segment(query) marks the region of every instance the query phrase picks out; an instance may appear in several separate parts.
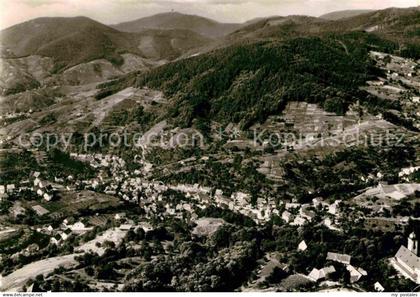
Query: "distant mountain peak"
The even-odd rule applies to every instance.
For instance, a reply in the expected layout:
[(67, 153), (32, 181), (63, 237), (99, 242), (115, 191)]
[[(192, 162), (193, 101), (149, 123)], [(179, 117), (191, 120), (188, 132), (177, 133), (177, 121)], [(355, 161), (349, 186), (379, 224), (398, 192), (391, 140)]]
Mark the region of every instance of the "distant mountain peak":
[(211, 19), (196, 15), (186, 14), (174, 11), (169, 12), (165, 12), (131, 21), (113, 25), (111, 27), (124, 32), (140, 32), (149, 29), (175, 29), (190, 30), (208, 38), (217, 38), (228, 34), (239, 28), (240, 24), (225, 23), (221, 23)]

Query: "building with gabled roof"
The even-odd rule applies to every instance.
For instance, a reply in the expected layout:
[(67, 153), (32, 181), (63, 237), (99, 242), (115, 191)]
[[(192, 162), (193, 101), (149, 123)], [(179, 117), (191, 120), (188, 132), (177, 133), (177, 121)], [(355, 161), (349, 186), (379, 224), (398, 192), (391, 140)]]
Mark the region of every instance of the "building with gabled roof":
[(374, 285), (374, 287), (375, 291), (380, 292), (386, 291), (385, 290), (385, 288), (378, 282), (377, 281)]
[(321, 268), (320, 270), (315, 268), (313, 268), (313, 270), (309, 273), (308, 277), (312, 280), (316, 282), (325, 278), (325, 274), (323, 270)]
[(351, 265), (347, 265), (346, 268), (348, 272), (349, 270), (350, 276), (350, 282), (353, 283), (354, 283), (360, 280), (360, 278), (367, 275), (367, 273), (364, 269), (360, 268), (357, 268)]
[(394, 257), (389, 260), (391, 264), (400, 274), (418, 284), (420, 284), (420, 262), (418, 242), (417, 238), (414, 232), (409, 235), (407, 247), (402, 245)]
[(299, 243), (298, 248), (298, 250), (301, 251), (305, 251), (307, 249), (307, 245), (305, 241), (303, 240)]
[(348, 265), (349, 263), (350, 265), (351, 257), (351, 256), (346, 254), (342, 254), (330, 252), (327, 253), (327, 258), (325, 259), (337, 262)]
[(314, 268), (309, 274), (308, 277), (312, 280), (316, 282), (325, 278), (329, 275), (335, 272), (336, 272), (335, 267), (331, 265), (330, 266), (319, 269)]
[(287, 210), (283, 212), (282, 215), (282, 219), (287, 223), (289, 223), (292, 219), (293, 215), (289, 212)]
[(62, 238), (60, 234), (56, 234), (55, 236), (51, 237), (50, 241), (52, 244), (59, 245), (62, 240)]

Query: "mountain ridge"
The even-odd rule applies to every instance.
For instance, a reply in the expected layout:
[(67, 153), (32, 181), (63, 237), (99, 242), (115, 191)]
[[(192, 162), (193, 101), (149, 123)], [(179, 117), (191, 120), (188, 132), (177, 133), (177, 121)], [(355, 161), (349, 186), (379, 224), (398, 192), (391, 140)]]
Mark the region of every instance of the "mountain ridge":
[[(211, 40), (192, 31), (176, 29), (168, 30), (149, 29), (139, 33), (122, 32), (86, 17), (73, 17), (69, 18), (53, 17), (46, 17), (31, 20), (0, 31), (1, 56), (5, 69), (0, 76), (0, 84), (1, 93), (8, 94), (35, 88), (42, 85), (42, 81), (58, 74), (62, 74), (73, 67), (80, 65), (77, 71), (72, 71), (70, 82), (92, 82), (101, 79), (108, 79), (114, 75), (120, 75), (136, 66), (142, 69), (144, 64), (144, 59), (150, 60), (151, 64), (161, 61), (169, 61), (177, 58), (193, 48), (208, 44)], [(56, 77), (60, 82), (63, 77)], [(69, 76), (65, 74), (65, 82)], [(41, 60), (44, 64), (38, 64)]]
[(233, 31), (241, 26), (241, 24), (233, 23), (221, 23), (211, 19), (195, 15), (184, 14), (177, 12), (169, 12), (165, 13), (162, 13), (117, 24), (111, 25), (111, 27), (124, 32), (140, 32), (146, 29), (188, 29), (207, 37), (212, 38), (217, 38), (225, 35)]
[(335, 11), (324, 14), (318, 17), (320, 18), (328, 20), (337, 20), (345, 18), (352, 17), (362, 14), (373, 12), (374, 10), (354, 9), (356, 10), (345, 10)]

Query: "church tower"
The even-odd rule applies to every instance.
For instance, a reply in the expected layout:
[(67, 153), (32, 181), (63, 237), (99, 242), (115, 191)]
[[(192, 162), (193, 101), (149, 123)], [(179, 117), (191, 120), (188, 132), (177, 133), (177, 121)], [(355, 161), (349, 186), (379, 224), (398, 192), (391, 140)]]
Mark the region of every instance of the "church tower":
[(414, 232), (412, 232), (409, 236), (408, 240), (408, 244), (407, 248), (414, 254), (417, 256), (419, 256), (419, 252), (418, 241)]

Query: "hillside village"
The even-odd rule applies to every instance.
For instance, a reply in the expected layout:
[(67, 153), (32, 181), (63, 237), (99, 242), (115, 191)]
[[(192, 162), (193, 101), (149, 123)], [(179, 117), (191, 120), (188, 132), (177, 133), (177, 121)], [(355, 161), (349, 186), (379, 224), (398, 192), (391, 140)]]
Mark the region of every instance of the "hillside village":
[[(17, 183), (0, 185), (0, 192), (2, 203), (14, 199), (8, 213), (11, 219), (3, 218), (2, 228), (5, 239), (12, 238), (18, 234), (37, 234), (45, 241), (42, 245), (32, 244), (22, 251), (2, 256), (5, 263), (18, 263), (22, 257), (27, 258), (42, 259), (45, 250), (55, 246), (56, 253), (64, 255), (70, 246), (86, 237), (93, 239), (92, 244), (88, 241), (74, 249), (76, 255), (83, 251), (91, 251), (103, 255), (105, 251), (101, 246), (109, 241), (118, 247), (125, 239), (128, 233), (141, 229), (145, 232), (152, 232), (158, 222), (164, 222), (170, 217), (188, 224), (204, 224), (196, 236), (211, 236), (228, 222), (221, 220), (216, 226), (212, 220), (200, 221), (205, 211), (219, 209), (248, 219), (259, 227), (277, 220), (281, 225), (296, 229), (306, 228), (314, 224), (322, 226), (334, 233), (345, 233), (349, 219), (356, 217), (357, 222), (364, 222), (365, 227), (375, 230), (402, 230), (417, 218), (410, 215), (399, 214), (395, 217), (391, 215), (402, 202), (409, 201), (418, 207), (420, 200), (420, 185), (414, 177), (419, 171), (419, 166), (402, 168), (398, 174), (399, 179), (404, 183), (390, 184), (380, 180), (384, 178), (381, 172), (361, 178), (366, 185), (366, 189), (351, 199), (330, 201), (322, 197), (315, 197), (308, 203), (300, 203), (296, 200), (278, 201), (261, 197), (252, 202), (251, 194), (239, 191), (226, 195), (222, 189), (187, 183), (169, 184), (153, 180), (155, 165), (144, 160), (139, 156), (133, 156), (138, 168), (132, 171), (127, 169), (127, 161), (116, 155), (93, 153), (70, 153), (69, 158), (87, 165), (98, 173), (87, 179), (80, 179), (72, 175), (51, 178), (47, 178), (39, 171), (33, 171)], [(358, 288), (357, 283), (368, 276), (369, 271), (351, 264), (351, 256), (347, 254), (339, 254), (340, 250), (328, 251), (325, 261), (334, 265), (313, 267), (305, 274), (299, 273), (293, 276), (293, 271), (275, 258), (265, 265), (272, 268), (263, 268), (264, 280), (281, 266), (284, 272), (291, 274), (289, 278), (299, 278), (303, 285), (316, 284), (322, 288), (340, 286), (340, 282), (328, 281), (331, 275), (338, 274), (333, 262), (344, 266), (349, 275), (349, 283)], [(403, 261), (410, 261), (408, 254), (418, 255), (417, 250), (413, 249), (413, 233), (409, 239), (408, 251), (403, 247), (388, 263), (403, 276), (418, 284), (418, 271), (409, 264), (407, 269)], [(96, 216), (85, 218), (81, 208), (59, 202), (65, 199), (77, 199), (83, 208), (84, 198), (96, 193), (91, 202), (86, 202), (86, 206), (103, 201), (98, 206)], [(294, 128), (304, 132), (308, 125), (300, 128), (300, 112), (291, 108), (287, 113), (290, 118), (285, 121), (293, 124)], [(33, 226), (28, 229), (15, 223), (28, 216), (35, 217)], [(142, 214), (142, 222), (125, 211), (126, 207), (135, 206)], [(244, 290), (250, 290), (263, 286), (268, 281), (258, 280), (249, 284)], [(306, 253), (312, 247), (302, 240), (296, 249), (300, 253)], [(325, 130), (334, 131), (334, 125), (325, 127), (317, 127), (305, 133), (311, 133)], [(376, 291), (387, 290), (377, 280), (374, 285)], [(187, 167), (194, 159), (177, 162)], [(202, 157), (200, 162), (208, 163), (209, 157)], [(103, 223), (109, 228), (102, 231)], [(286, 277), (279, 289), (288, 281)], [(340, 118), (341, 123), (350, 117)], [(390, 64), (395, 72), (395, 62)], [(106, 212), (101, 214), (101, 204)], [(116, 207), (115, 212), (107, 207)], [(294, 150), (305, 150), (296, 146)], [(326, 124), (324, 119), (317, 122)], [(417, 74), (406, 78), (416, 78)], [(350, 125), (357, 121), (356, 116)], [(369, 187), (372, 182), (378, 184)], [(110, 197), (118, 197), (117, 201)], [(59, 267), (51, 267), (51, 271)], [(408, 64), (408, 69), (414, 69)], [(5, 284), (10, 289), (11, 284)]]

